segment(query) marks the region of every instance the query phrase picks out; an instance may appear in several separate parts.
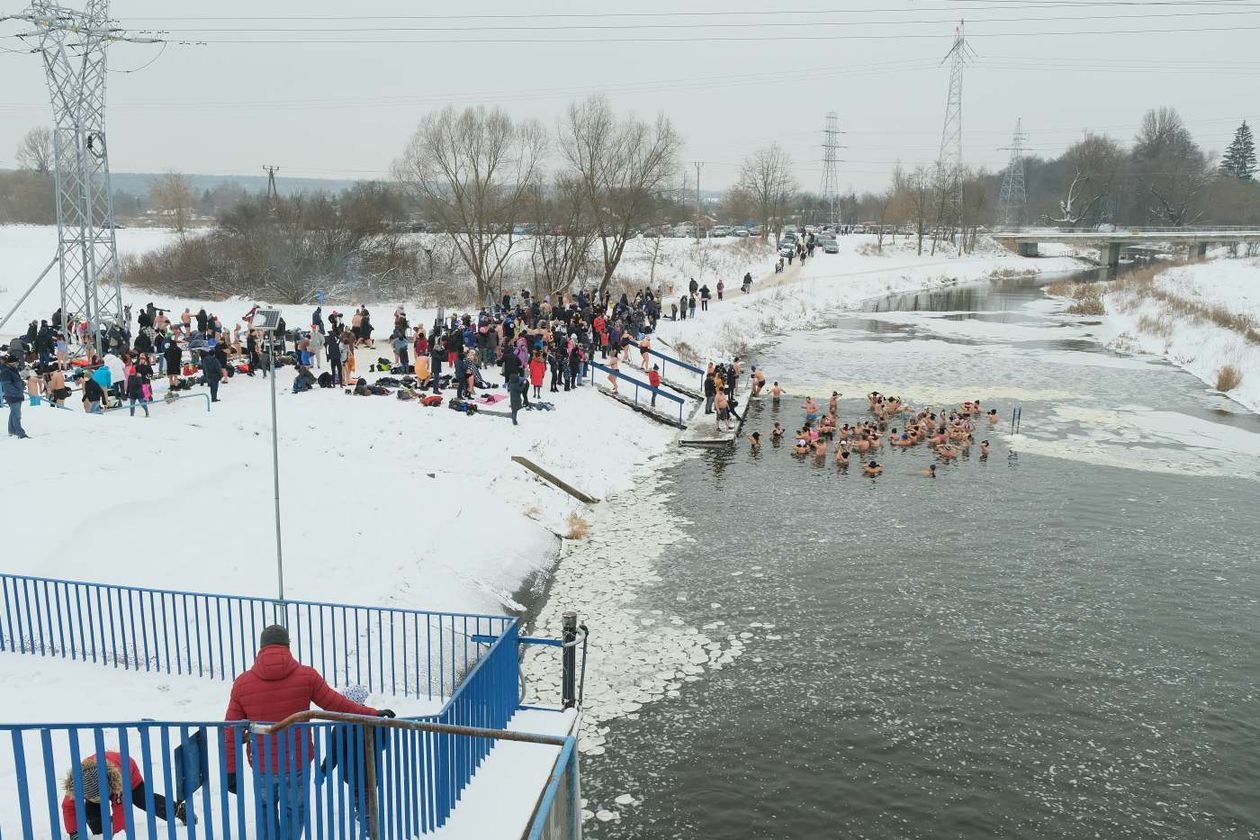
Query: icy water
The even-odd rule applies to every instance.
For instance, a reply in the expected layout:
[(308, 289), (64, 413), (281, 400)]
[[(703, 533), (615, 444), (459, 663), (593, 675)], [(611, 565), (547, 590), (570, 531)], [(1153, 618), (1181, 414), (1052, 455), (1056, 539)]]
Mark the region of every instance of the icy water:
[[(865, 391), (901, 394), (914, 405), (949, 405), (976, 396), (1003, 414), (986, 462), (975, 451), (931, 480), (918, 474), (932, 459), (921, 449), (883, 453), (886, 474), (875, 480), (794, 458), (786, 447), (753, 454), (746, 445), (685, 460), (669, 474), (670, 510), (688, 513), (687, 539), (660, 558), (654, 581), (636, 595), (640, 607), (661, 607), (712, 637), (740, 639), (742, 656), (666, 698), (607, 724), (606, 753), (585, 759), (583, 791), (589, 809), (611, 808), (618, 819), (586, 823), (591, 838), (1205, 838), (1260, 835), (1260, 420), (1207, 392), (1199, 381), (1161, 362), (1112, 355), (1100, 348), (1091, 325), (1060, 315), (1030, 280), (887, 299), (865, 312), (836, 317), (827, 329), (781, 339), (757, 356), (794, 394), (842, 392), (842, 420), (865, 419)], [(800, 425), (799, 397), (754, 405), (746, 431)], [(1009, 416), (1021, 404), (1023, 435), (1009, 435)]]

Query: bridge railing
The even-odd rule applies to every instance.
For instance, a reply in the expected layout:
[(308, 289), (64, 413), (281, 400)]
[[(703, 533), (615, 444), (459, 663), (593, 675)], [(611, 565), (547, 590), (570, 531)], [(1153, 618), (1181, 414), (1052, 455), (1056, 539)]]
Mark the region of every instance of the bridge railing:
[(1225, 225), (1199, 226), (1117, 226), (1102, 228), (1096, 227), (1046, 226), (996, 227), (986, 231), (995, 236), (1011, 235), (1030, 236), (1040, 234), (1072, 234), (1082, 236), (1103, 236), (1112, 235), (1139, 236), (1172, 233), (1195, 235), (1236, 234), (1247, 234), (1260, 236), (1260, 226), (1229, 226)]
[(294, 656), (320, 670), (332, 684), (360, 684), (378, 693), (434, 698), (451, 697), (460, 678), (476, 665), (484, 649), (471, 638), (476, 635), (500, 635), (516, 625), (514, 617), (443, 613), (405, 609), (190, 592), (0, 574), (0, 650), (88, 662), (112, 668), (230, 680), (253, 664), (261, 630), (271, 623), (288, 626)]
[(653, 397), (663, 398), (669, 403), (673, 404), (670, 408), (671, 414), (674, 407), (678, 410), (678, 423), (683, 423), (683, 413), (686, 401), (674, 394), (658, 388), (654, 388), (647, 383), (641, 381), (598, 363), (591, 361), (588, 368), (592, 384), (595, 384), (595, 374), (597, 370), (606, 374), (615, 376), (618, 381), (626, 383), (633, 387), (632, 398), (635, 405), (640, 406), (651, 403)]

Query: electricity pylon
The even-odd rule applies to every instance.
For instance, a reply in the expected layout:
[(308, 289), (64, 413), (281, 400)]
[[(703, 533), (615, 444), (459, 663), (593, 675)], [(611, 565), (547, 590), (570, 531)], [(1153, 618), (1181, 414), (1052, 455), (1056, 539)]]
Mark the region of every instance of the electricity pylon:
[(962, 154), (962, 100), (964, 67), (974, 55), (965, 38), (961, 20), (955, 32), (954, 44), (941, 63), (950, 62), (950, 82), (937, 166), (938, 214), (938, 226), (954, 228), (961, 224), (963, 203)]
[(108, 16), (108, 0), (88, 0), (82, 11), (44, 0), (33, 0), (27, 11), (3, 18), (31, 23), (35, 30), (18, 34), (43, 56), (53, 113), (53, 152), (59, 249), (54, 260), (59, 266), (61, 311), (66, 324), (72, 314), (87, 320), (92, 338), (99, 338), (102, 326), (124, 323), (105, 126), (106, 55), (108, 43), (122, 40), (143, 43), (160, 43), (157, 39), (128, 37)]
[(1025, 170), (1024, 151), (1027, 137), (1022, 128), (1022, 118), (1017, 123), (1011, 145), (1002, 149), (1010, 152), (1010, 159), (1003, 179), (1000, 196), (1000, 205), (1001, 223), (1004, 227), (1017, 228), (1023, 224), (1026, 204)]
[(839, 213), (838, 152), (842, 147), (839, 142), (841, 133), (838, 127), (838, 114), (830, 111), (826, 116), (826, 124), (823, 147), (824, 151), (822, 183), (820, 193), (828, 208), (828, 221), (837, 231), (839, 224)]

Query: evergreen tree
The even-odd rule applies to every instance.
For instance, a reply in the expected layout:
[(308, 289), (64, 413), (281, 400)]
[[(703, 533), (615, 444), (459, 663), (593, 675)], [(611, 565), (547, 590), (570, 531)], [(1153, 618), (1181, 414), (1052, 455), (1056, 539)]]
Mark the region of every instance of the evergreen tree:
[(1223, 174), (1245, 181), (1251, 181), (1257, 169), (1257, 161), (1252, 130), (1245, 121), (1236, 131), (1234, 138), (1223, 158), (1220, 167)]

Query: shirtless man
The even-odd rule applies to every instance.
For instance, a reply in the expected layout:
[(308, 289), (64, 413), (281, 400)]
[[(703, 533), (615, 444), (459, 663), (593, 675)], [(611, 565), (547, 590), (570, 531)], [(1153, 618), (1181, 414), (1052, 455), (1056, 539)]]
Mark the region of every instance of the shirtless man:
[(778, 382), (776, 380), (773, 384), (771, 391), (773, 403), (777, 405), (780, 401), (783, 391)]
[(733, 424), (729, 424), (729, 399), (726, 394), (726, 391), (719, 389), (715, 395), (716, 425), (719, 432), (724, 430), (724, 423), (727, 423), (730, 429), (734, 428)]
[(829, 413), (835, 416), (838, 412), (838, 401), (840, 394), (834, 390), (829, 400)]
[(748, 438), (751, 447), (754, 452), (759, 451), (761, 447), (761, 439), (760, 432), (753, 432)]
[(771, 434), (772, 439), (779, 440), (784, 436), (785, 431), (779, 422), (776, 421), (772, 429)]
[(987, 459), (990, 453), (990, 445), (988, 440), (981, 440), (980, 451), (980, 456), (981, 460)]
[(804, 406), (804, 410), (806, 414), (806, 421), (812, 425), (817, 421), (818, 415), (818, 409), (816, 404), (811, 397), (807, 397)]
[(998, 415), (996, 409), (991, 409), (986, 416), (990, 427), (996, 426), (998, 422)]
[(872, 477), (882, 474), (883, 467), (873, 460), (864, 465), (863, 470), (864, 475)]
[(753, 377), (752, 396), (757, 397), (765, 387), (766, 379), (764, 372), (755, 366), (753, 368)]
[(926, 477), (932, 478), (936, 478), (936, 465), (932, 464), (925, 470), (921, 471), (921, 474)]

